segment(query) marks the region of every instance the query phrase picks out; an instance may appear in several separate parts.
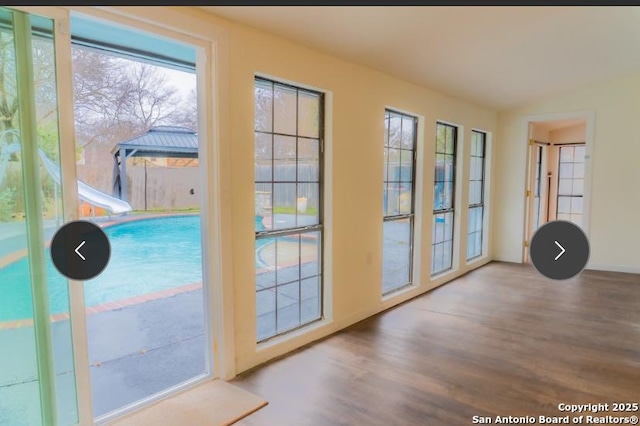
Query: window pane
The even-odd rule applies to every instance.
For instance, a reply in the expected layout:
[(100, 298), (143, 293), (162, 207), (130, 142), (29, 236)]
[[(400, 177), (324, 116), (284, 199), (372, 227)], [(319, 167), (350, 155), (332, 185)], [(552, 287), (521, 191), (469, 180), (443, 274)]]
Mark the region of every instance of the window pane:
[(446, 134), (447, 134), (446, 130), (446, 126), (439, 123), (437, 125), (436, 150), (437, 153), (445, 153), (446, 151), (446, 145), (447, 139)]
[(256, 183), (255, 198), (255, 230), (256, 232), (272, 229), (272, 183)]
[(301, 278), (305, 278), (320, 275), (321, 271), (321, 236), (319, 232), (309, 232), (301, 235), (300, 245), (301, 255), (300, 274)]
[(300, 246), (300, 235), (290, 235), (276, 238), (276, 250), (275, 257), (276, 271), (276, 281), (277, 285), (280, 285), (299, 280)]
[(299, 108), (299, 124), (298, 135), (313, 138), (319, 138), (319, 129), (320, 107), (319, 97), (317, 94), (301, 91), (300, 90), (298, 96)]
[(477, 256), (477, 249), (475, 245), (475, 233), (469, 233), (467, 236), (467, 259), (470, 259)]
[(273, 124), (274, 132), (289, 135), (296, 135), (297, 127), (297, 101), (296, 90), (292, 88), (281, 86), (276, 84), (274, 91), (274, 122)]
[(389, 139), (388, 143), (390, 147), (397, 148), (401, 148), (401, 126), (402, 120), (400, 116), (396, 114), (391, 114), (390, 118)]
[(387, 221), (383, 223), (383, 294), (384, 294), (411, 283), (410, 273), (411, 257), (411, 243), (412, 223), (408, 218), (401, 220), (397, 220)]
[(296, 282), (283, 285), (277, 287), (277, 309), (276, 316), (277, 332), (280, 333), (296, 327), (300, 325), (300, 283), (296, 281)]
[(274, 181), (296, 181), (296, 161), (297, 155), (296, 138), (294, 137), (275, 135), (274, 138), (274, 152), (273, 156), (274, 166)]
[(298, 191), (296, 202), (296, 209), (297, 219), (296, 226), (306, 226), (319, 224), (319, 207), (320, 203), (319, 196), (319, 183), (299, 183), (297, 187)]
[(263, 290), (256, 291), (256, 303), (257, 325), (257, 336), (258, 340), (262, 340), (276, 334), (276, 299), (275, 295), (276, 291), (275, 289)]
[(470, 182), (470, 186), (469, 201), (470, 204), (477, 204), (481, 203), (482, 200), (481, 195), (481, 190), (482, 182), (480, 181), (476, 181), (474, 182)]
[(274, 220), (272, 225), (272, 229), (279, 229), (292, 228), (296, 226), (296, 205), (297, 191), (295, 183), (275, 183), (273, 186), (273, 214)]
[(402, 148), (409, 150), (414, 150), (414, 130), (415, 122), (413, 118), (404, 116), (402, 120)]
[(319, 277), (315, 276), (315, 277), (305, 279), (301, 281), (301, 298), (302, 302), (301, 311), (301, 323), (305, 323), (313, 321), (321, 317), (321, 290)]
[(475, 218), (478, 211), (478, 208), (470, 208), (468, 214), (468, 229), (469, 233), (477, 232), (479, 230), (477, 229), (476, 228), (476, 222)]
[(574, 160), (574, 148), (572, 147), (560, 147), (560, 162), (566, 163), (569, 162), (573, 162)]
[(559, 181), (558, 194), (561, 195), (572, 195), (572, 179), (566, 179), (560, 178)]
[(401, 165), (400, 180), (404, 182), (413, 182), (413, 159), (414, 155), (413, 151), (406, 150), (402, 150), (401, 155)]
[(455, 157), (451, 155), (446, 155), (445, 158), (445, 173), (444, 180), (452, 182), (454, 179), (455, 168), (454, 165)]
[(319, 140), (315, 139), (310, 139), (298, 138), (298, 181), (308, 181), (319, 182)]
[(409, 214), (413, 212), (412, 201), (412, 186), (409, 182), (400, 184), (399, 205), (399, 214)]
[(571, 197), (571, 213), (576, 214), (581, 214), (583, 211), (583, 198), (581, 197)]
[(574, 171), (573, 177), (576, 178), (584, 178), (584, 163), (576, 163), (574, 164), (573, 173)]
[(584, 185), (584, 180), (582, 179), (574, 179), (573, 182), (572, 195), (583, 195)]
[(572, 178), (573, 176), (573, 170), (574, 166), (573, 163), (561, 163), (560, 165), (559, 176), (562, 178)]
[(399, 210), (399, 200), (400, 202), (399, 193), (399, 188), (397, 183), (389, 183), (385, 186), (387, 187), (386, 191), (385, 204), (386, 207), (384, 212), (385, 216), (390, 216), (398, 214)]
[(455, 147), (454, 140), (455, 137), (454, 132), (454, 128), (451, 126), (447, 126), (446, 141), (446, 151), (444, 151), (448, 154), (453, 154), (454, 152)]
[(255, 178), (256, 182), (269, 181), (273, 180), (272, 171), (272, 135), (263, 133), (255, 133)]
[(255, 130), (259, 131), (272, 132), (272, 107), (273, 97), (272, 84), (264, 82), (257, 82), (255, 86)]
[(558, 196), (557, 208), (557, 212), (560, 213), (570, 213), (571, 211), (571, 197), (561, 196), (559, 198)]
[(435, 180), (437, 182), (443, 182), (445, 179), (445, 155), (443, 154), (436, 154), (436, 159)]
[(475, 225), (474, 227), (475, 231), (482, 231), (483, 229), (483, 218), (484, 208), (482, 207), (479, 207), (475, 208), (476, 212), (475, 221)]
[(389, 150), (389, 175), (388, 177), (389, 181), (400, 181), (400, 176), (399, 167), (401, 159), (401, 152), (399, 149), (391, 148)]

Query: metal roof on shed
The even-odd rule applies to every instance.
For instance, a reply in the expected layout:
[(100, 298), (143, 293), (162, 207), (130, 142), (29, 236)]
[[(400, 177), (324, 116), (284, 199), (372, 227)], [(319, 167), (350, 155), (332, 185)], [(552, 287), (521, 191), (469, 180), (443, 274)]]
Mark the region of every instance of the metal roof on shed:
[(166, 154), (166, 156), (174, 156), (174, 154), (181, 154), (189, 156), (198, 157), (198, 138), (196, 132), (186, 127), (170, 126), (155, 126), (142, 135), (119, 142), (112, 150), (114, 154), (122, 149), (127, 149), (127, 157), (144, 156), (157, 156), (161, 154)]

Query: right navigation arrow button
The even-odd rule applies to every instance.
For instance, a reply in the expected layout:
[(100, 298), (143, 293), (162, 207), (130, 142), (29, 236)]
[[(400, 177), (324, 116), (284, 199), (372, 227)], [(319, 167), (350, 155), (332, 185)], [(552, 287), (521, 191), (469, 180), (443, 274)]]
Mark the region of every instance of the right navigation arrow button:
[(561, 252), (556, 256), (554, 260), (556, 261), (565, 253), (565, 249), (557, 242), (559, 241), (554, 241), (557, 246), (561, 249)]

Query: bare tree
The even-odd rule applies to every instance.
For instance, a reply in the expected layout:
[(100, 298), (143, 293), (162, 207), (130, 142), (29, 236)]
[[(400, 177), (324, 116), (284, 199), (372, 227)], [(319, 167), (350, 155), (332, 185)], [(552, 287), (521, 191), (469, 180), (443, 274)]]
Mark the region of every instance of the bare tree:
[(197, 112), (195, 102), (195, 92), (183, 99), (158, 67), (149, 64), (131, 61), (82, 48), (74, 48), (73, 57), (75, 88), (75, 109), (77, 133), (81, 145), (87, 146), (93, 143), (113, 143), (141, 133), (156, 125), (179, 125), (194, 128), (197, 121)]

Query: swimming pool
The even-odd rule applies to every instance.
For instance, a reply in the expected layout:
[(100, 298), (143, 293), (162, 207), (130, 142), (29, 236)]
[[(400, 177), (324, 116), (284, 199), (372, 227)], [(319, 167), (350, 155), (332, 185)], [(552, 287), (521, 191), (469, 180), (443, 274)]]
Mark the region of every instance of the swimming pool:
[[(97, 277), (84, 283), (85, 305), (89, 307), (190, 284), (202, 281), (202, 264), (200, 226), (200, 217), (196, 215), (139, 219), (103, 228), (111, 243), (111, 259), (106, 269)], [(27, 258), (23, 258), (0, 269), (0, 322), (32, 318), (31, 292)], [(46, 271), (50, 297), (49, 301), (51, 314), (68, 312), (67, 280), (54, 268), (48, 250), (46, 256)]]

